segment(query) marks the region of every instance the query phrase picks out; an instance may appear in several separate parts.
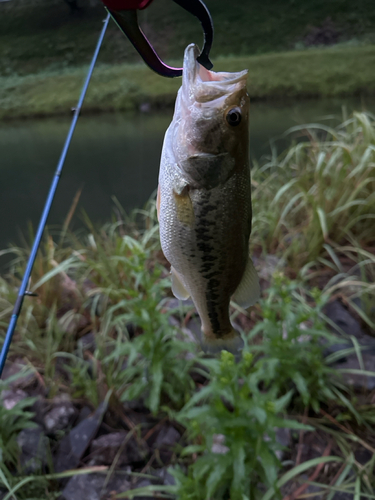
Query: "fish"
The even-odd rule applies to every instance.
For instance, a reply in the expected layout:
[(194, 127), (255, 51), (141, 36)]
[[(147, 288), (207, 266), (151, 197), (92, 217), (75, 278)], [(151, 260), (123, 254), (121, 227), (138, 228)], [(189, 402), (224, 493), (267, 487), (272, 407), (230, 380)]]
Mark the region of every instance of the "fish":
[(161, 157), (157, 198), (157, 210), (162, 250), (171, 267), (172, 293), (180, 300), (191, 298), (200, 317), (202, 333), (201, 344), (204, 351), (212, 353), (225, 350), (235, 353), (243, 347), (243, 341), (239, 333), (231, 324), (229, 307), (231, 299), (244, 308), (248, 308), (258, 300), (260, 293), (258, 277), (249, 253), (252, 215), (249, 154), (249, 98), (246, 87), (248, 70), (237, 72), (216, 72), (208, 70), (196, 62), (200, 51), (194, 43), (185, 48), (183, 65), (182, 84), (178, 92), (172, 121), (165, 134)]

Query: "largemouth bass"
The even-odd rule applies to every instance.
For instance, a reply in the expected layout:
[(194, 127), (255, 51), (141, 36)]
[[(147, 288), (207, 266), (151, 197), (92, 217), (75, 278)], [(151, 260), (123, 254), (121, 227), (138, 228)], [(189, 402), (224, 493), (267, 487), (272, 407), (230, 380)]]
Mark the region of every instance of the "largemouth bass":
[(252, 220), (248, 136), (249, 97), (246, 90), (247, 70), (235, 73), (218, 73), (205, 69), (196, 60), (200, 50), (193, 44), (186, 48), (184, 57), (182, 85), (178, 92), (173, 119), (165, 135), (161, 160), (157, 203), (162, 251), (171, 265), (172, 291), (177, 298), (184, 300), (191, 296), (202, 322), (202, 346), (205, 351), (213, 352), (224, 349), (234, 352), (242, 347), (244, 341), (230, 323), (229, 306), (231, 298), (244, 308), (254, 304), (259, 297), (259, 284), (257, 275), (249, 255), (249, 242)]

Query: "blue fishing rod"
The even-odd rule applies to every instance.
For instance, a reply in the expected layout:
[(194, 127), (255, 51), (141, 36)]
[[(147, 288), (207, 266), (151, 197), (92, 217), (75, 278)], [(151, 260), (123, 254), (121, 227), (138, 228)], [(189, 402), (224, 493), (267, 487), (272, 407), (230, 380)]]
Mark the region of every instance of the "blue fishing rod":
[(44, 208), (35, 238), (27, 264), (25, 272), (13, 310), (10, 322), (7, 331), (4, 343), (1, 350), (0, 359), (0, 377), (1, 377), (9, 349), (22, 307), (25, 295), (35, 295), (27, 290), (27, 287), (44, 230), (50, 210), (61, 175), (64, 163), (66, 158), (81, 109), (89, 84), (110, 18), (110, 14), (108, 13), (103, 25), (84, 85), (77, 105), (74, 109), (74, 113), (72, 121), (56, 170), (50, 189)]

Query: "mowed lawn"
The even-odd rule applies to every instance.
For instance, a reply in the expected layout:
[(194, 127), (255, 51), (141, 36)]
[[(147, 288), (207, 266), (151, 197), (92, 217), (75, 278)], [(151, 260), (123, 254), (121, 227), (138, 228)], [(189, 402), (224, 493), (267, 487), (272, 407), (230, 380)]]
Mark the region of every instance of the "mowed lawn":
[[(252, 99), (263, 99), (300, 98), (357, 95), (375, 95), (375, 45), (365, 45), (354, 47), (337, 46), (333, 48), (315, 49), (258, 55), (235, 57), (228, 56), (214, 59), (214, 71), (236, 71), (249, 68), (249, 77), (248, 90)], [(180, 79), (166, 79), (155, 74), (144, 65), (140, 64), (124, 64), (98, 65), (95, 70), (84, 105), (86, 112), (93, 112), (125, 110), (137, 110), (142, 103), (149, 103), (152, 108), (169, 107), (173, 105), (177, 91), (181, 83)], [(62, 114), (69, 114), (77, 101), (88, 67), (84, 66), (42, 72), (21, 76), (0, 76), (0, 118), (4, 119)], [(179, 66), (182, 61), (174, 61)]]

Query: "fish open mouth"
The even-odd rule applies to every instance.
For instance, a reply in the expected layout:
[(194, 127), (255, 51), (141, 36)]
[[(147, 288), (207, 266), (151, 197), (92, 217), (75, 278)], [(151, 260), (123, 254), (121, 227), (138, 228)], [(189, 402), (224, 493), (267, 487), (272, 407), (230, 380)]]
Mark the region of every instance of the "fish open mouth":
[(229, 94), (232, 94), (245, 88), (246, 86), (247, 75), (248, 71), (246, 70), (239, 72), (216, 72), (208, 70), (199, 64), (196, 59), (199, 54), (199, 48), (194, 44), (190, 44), (185, 50), (183, 68), (183, 74), (182, 91), (184, 98), (190, 101), (194, 100), (198, 102), (205, 102), (214, 100)]

